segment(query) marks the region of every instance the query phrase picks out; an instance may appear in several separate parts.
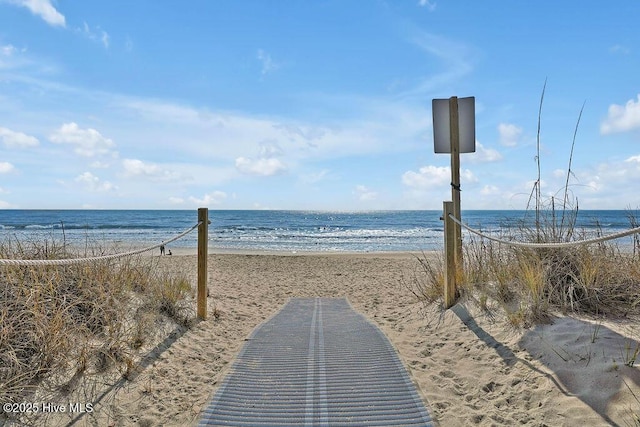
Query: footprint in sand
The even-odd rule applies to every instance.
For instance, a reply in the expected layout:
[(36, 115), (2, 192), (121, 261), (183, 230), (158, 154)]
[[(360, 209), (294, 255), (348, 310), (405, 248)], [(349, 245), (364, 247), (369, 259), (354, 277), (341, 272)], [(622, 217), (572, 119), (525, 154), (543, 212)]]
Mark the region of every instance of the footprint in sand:
[(416, 360), (414, 360), (409, 363), (409, 366), (410, 364), (411, 368), (418, 369), (424, 371), (426, 371), (428, 367), (428, 366), (420, 361)]
[(502, 386), (502, 385), (493, 381), (491, 381), (482, 387), (482, 390), (486, 393), (490, 393), (494, 391), (498, 388)]
[(433, 354), (432, 353), (429, 349), (425, 349), (419, 353), (420, 356), (425, 357), (429, 357)]
[(455, 377), (455, 373), (454, 372), (449, 370), (444, 370), (446, 371), (441, 371), (440, 370), (439, 375), (446, 378), (451, 378)]

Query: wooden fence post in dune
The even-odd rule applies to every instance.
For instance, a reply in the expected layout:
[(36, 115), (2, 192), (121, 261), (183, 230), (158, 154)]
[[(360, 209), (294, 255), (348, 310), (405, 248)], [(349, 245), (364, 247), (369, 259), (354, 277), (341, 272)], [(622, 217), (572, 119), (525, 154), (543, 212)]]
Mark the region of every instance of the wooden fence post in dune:
[(455, 230), (455, 224), (450, 215), (454, 215), (454, 202), (446, 201), (443, 205), (444, 233), (445, 253), (446, 266), (445, 264), (444, 298), (444, 306), (446, 310), (451, 307), (456, 303), (457, 271), (457, 265), (456, 246), (457, 240)]
[(208, 208), (198, 208), (198, 247), (197, 251), (198, 255), (197, 288), (197, 319), (206, 320), (207, 316), (207, 288), (208, 268), (207, 264), (208, 254), (208, 226), (209, 222), (208, 217)]

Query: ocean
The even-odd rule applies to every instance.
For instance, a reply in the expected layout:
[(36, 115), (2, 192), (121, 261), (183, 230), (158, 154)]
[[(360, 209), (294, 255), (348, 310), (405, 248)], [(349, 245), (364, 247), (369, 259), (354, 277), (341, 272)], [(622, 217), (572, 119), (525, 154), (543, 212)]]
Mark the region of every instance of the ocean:
[[(443, 223), (440, 219), (441, 211), (393, 211), (347, 212), (256, 210), (210, 210), (209, 243), (210, 250), (247, 250), (301, 252), (309, 251), (328, 252), (363, 252), (441, 250), (443, 246)], [(130, 247), (150, 246), (171, 238), (197, 223), (197, 210), (0, 210), (0, 240), (38, 241), (53, 240), (82, 247), (88, 245), (106, 246), (114, 244)], [(509, 210), (462, 211), (462, 220), (475, 228), (498, 234), (524, 221), (532, 223), (533, 212)], [(590, 236), (600, 233), (608, 234), (630, 228), (627, 210), (580, 211), (576, 228)], [(195, 231), (171, 244), (169, 248), (197, 248), (197, 232)], [(620, 245), (632, 247), (632, 236), (617, 240)]]

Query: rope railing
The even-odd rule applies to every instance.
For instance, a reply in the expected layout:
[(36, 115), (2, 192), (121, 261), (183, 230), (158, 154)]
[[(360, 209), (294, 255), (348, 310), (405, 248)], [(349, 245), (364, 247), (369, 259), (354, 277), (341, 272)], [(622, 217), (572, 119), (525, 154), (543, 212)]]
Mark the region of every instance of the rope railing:
[(136, 255), (156, 249), (180, 239), (190, 233), (201, 225), (203, 222), (198, 222), (197, 224), (170, 239), (151, 246), (126, 252), (90, 257), (67, 259), (0, 259), (0, 265), (27, 266), (56, 266), (77, 264), (89, 262), (121, 258)]
[(454, 214), (452, 201), (444, 201), (443, 206), (443, 215), (441, 219), (445, 219), (444, 224), (444, 249), (446, 262), (444, 272), (444, 307), (448, 309), (454, 306), (459, 296), (458, 289), (458, 284), (460, 273), (463, 267), (461, 232), (462, 228), (485, 239), (513, 247), (547, 249), (553, 249), (568, 248), (599, 243), (640, 233), (640, 227), (637, 227), (614, 233), (589, 239), (565, 242), (531, 243), (503, 239), (486, 234), (479, 230), (473, 228), (459, 220)]
[(469, 226), (460, 221), (454, 215), (449, 215), (449, 218), (456, 223), (470, 232), (475, 234), (483, 238), (503, 244), (516, 247), (535, 248), (545, 248), (549, 249), (554, 248), (566, 248), (599, 243), (624, 237), (631, 235), (640, 233), (640, 227), (637, 227), (619, 232), (595, 238), (569, 242), (541, 243), (530, 243), (506, 240), (491, 236)]

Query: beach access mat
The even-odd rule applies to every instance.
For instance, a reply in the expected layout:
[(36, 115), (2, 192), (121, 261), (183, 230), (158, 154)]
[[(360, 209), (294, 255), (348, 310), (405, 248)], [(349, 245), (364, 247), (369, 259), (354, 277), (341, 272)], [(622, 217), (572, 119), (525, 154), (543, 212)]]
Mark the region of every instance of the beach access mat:
[(276, 315), (262, 324), (251, 334), (214, 397), (202, 415), (199, 426), (398, 426), (430, 426), (435, 424), (394, 349), (381, 331), (362, 316), (353, 310), (346, 299), (324, 298), (296, 298), (290, 300)]

